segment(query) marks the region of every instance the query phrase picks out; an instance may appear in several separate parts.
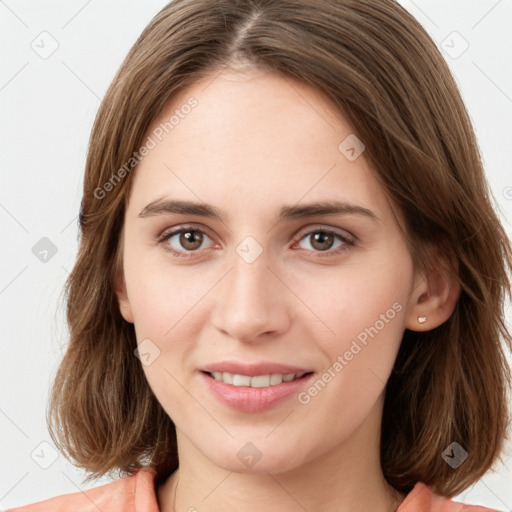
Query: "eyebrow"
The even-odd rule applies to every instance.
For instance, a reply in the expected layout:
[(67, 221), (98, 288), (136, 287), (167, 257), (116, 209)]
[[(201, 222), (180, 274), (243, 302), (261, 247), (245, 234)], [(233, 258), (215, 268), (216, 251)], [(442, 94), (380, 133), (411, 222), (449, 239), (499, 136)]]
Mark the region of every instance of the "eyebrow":
[[(315, 216), (342, 214), (361, 215), (376, 221), (379, 219), (375, 213), (364, 207), (342, 201), (322, 201), (300, 205), (285, 205), (281, 208), (277, 220), (278, 223), (284, 220), (305, 218)], [(184, 214), (200, 216), (214, 219), (224, 222), (227, 218), (227, 214), (209, 204), (178, 200), (162, 199), (158, 199), (148, 204), (140, 213), (138, 217), (143, 218), (163, 214)]]

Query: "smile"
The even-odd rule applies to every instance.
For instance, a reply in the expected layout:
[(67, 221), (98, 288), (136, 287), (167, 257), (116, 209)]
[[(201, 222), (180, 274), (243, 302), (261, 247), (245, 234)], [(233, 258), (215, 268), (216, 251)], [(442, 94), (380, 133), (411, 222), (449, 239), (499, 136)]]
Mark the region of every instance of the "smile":
[(294, 399), (309, 385), (315, 374), (314, 372), (300, 373), (274, 373), (248, 376), (243, 374), (217, 371), (213, 372), (201, 371), (199, 375), (210, 395), (225, 406), (246, 413), (260, 413), (274, 408), (279, 404), (284, 404), (286, 400)]
[(220, 381), (233, 386), (259, 388), (277, 385), (287, 382), (293, 381), (302, 378), (306, 373), (295, 374), (291, 373), (285, 374), (276, 373), (274, 374), (250, 376), (246, 375), (229, 373), (229, 372), (217, 372), (210, 372), (209, 375), (217, 381)]

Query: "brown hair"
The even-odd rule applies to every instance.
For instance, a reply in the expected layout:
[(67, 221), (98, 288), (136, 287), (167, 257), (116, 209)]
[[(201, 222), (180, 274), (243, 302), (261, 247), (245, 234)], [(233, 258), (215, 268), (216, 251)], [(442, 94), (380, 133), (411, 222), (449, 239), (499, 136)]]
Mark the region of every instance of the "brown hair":
[[(505, 325), (503, 311), (505, 296), (510, 294), (511, 245), (493, 209), (472, 125), (452, 76), (436, 46), (418, 22), (393, 0), (175, 0), (158, 13), (132, 47), (101, 104), (91, 135), (80, 216), (81, 237), (77, 260), (65, 286), (70, 342), (53, 384), (48, 415), (51, 436), (64, 454), (91, 473), (91, 478), (116, 471), (127, 475), (146, 465), (156, 469), (161, 482), (178, 466), (174, 425), (149, 388), (139, 360), (133, 355), (137, 344), (133, 325), (122, 319), (114, 289), (114, 279), (123, 268), (119, 240), (134, 172), (118, 173), (142, 144), (148, 127), (173, 95), (216, 70), (229, 66), (240, 69), (248, 65), (306, 83), (325, 93), (367, 147), (364, 154), (389, 197), (403, 215), (414, 262), (425, 271), (432, 265), (425, 248), (432, 246), (455, 258), (461, 290), (454, 313), (444, 324), (428, 332), (405, 331), (396, 362), (386, 388), (382, 426), (381, 463), (385, 478), (395, 489), (407, 494), (418, 480), (428, 484), (436, 493), (451, 497), (474, 483), (489, 469), (502, 450), (508, 422), (507, 393), (510, 376), (502, 341), (511, 349), (511, 337)], [(468, 451), (468, 459), (454, 471), (440, 455), (454, 441)]]

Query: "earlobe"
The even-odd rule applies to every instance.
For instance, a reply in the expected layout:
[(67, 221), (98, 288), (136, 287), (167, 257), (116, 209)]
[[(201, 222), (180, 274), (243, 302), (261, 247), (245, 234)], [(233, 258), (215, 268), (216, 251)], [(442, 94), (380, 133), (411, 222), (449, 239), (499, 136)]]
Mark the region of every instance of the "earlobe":
[(127, 294), (125, 282), (123, 272), (116, 274), (115, 283), (115, 292), (118, 302), (121, 314), (125, 320), (130, 323), (134, 323), (133, 315)]
[(437, 267), (432, 269), (426, 277), (422, 277), (416, 287), (411, 298), (411, 302), (406, 321), (406, 328), (413, 331), (427, 331), (435, 328), (442, 324), (450, 317), (454, 310), (460, 293), (460, 284), (454, 275), (445, 269)]

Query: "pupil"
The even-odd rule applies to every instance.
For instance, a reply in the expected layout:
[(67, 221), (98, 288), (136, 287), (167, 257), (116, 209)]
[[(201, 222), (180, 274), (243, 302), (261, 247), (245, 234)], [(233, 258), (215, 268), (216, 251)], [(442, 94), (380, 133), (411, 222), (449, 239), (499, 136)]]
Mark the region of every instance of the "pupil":
[[(314, 234), (312, 246), (320, 250), (325, 250), (330, 248), (332, 244), (333, 240), (333, 236), (331, 234), (323, 232), (319, 232), (315, 234)], [(320, 246), (321, 247), (316, 247), (317, 242), (319, 242)], [(327, 247), (324, 245), (327, 241)]]
[(190, 249), (196, 249), (201, 246), (202, 240), (202, 235), (196, 231), (189, 231), (181, 233), (180, 242), (183, 247)]

